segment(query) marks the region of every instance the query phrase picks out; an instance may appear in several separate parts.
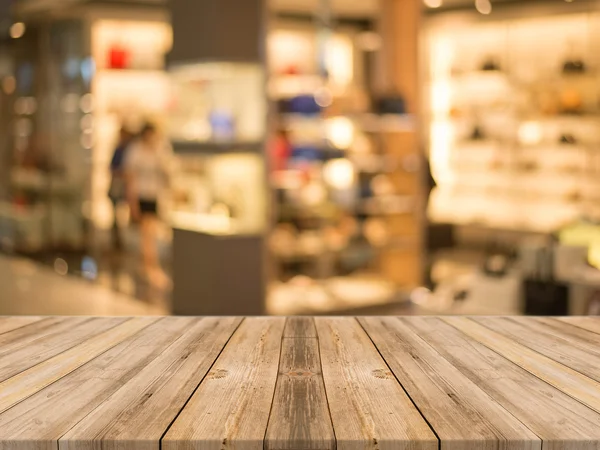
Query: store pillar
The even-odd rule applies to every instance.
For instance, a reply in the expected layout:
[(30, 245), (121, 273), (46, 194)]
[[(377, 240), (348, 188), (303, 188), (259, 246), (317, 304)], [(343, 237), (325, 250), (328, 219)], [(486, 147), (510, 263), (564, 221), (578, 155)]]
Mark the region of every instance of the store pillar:
[(265, 313), (266, 284), (264, 243), (267, 226), (267, 192), (265, 154), (267, 114), (264, 59), (266, 11), (262, 0), (170, 0), (173, 29), (173, 47), (167, 61), (173, 83), (175, 108), (171, 115), (171, 139), (175, 153), (185, 171), (184, 179), (195, 180), (182, 188), (189, 201), (173, 211), (173, 276), (174, 280), (173, 313), (180, 315), (259, 315)]

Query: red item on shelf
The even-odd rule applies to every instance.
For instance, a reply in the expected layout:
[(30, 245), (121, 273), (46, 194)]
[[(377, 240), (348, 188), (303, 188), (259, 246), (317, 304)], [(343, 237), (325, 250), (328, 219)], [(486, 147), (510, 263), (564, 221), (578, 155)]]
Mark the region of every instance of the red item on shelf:
[(291, 146), (285, 135), (279, 135), (274, 138), (271, 143), (271, 164), (272, 170), (276, 171), (285, 169), (287, 166), (287, 162), (291, 155)]
[(109, 53), (109, 59), (108, 64), (110, 69), (124, 69), (128, 67), (129, 61), (129, 52), (123, 47), (118, 44), (115, 44), (110, 48)]
[(298, 67), (294, 65), (289, 65), (291, 66), (286, 67), (283, 72), (284, 75), (297, 75), (300, 73)]

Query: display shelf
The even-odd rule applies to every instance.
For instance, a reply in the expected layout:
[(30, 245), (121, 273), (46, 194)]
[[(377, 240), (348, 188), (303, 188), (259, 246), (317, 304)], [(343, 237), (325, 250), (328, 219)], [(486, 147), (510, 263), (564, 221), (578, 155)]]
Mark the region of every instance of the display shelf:
[[(587, 28), (588, 22), (600, 20), (598, 12), (588, 15), (569, 14), (531, 19), (495, 19), (485, 23), (479, 22), (468, 28), (459, 26), (431, 27), (428, 32), (428, 74), (431, 79), (425, 81), (429, 129), (430, 165), (438, 186), (429, 207), (430, 220), (459, 224), (479, 223), (491, 228), (520, 228), (548, 233), (588, 212), (593, 189), (589, 184), (600, 177), (596, 154), (600, 147), (598, 116), (599, 94), (597, 86), (598, 75), (595, 69), (600, 61), (592, 50), (598, 37)], [(587, 71), (582, 74), (565, 74), (562, 67), (573, 58), (583, 61)], [(496, 60), (501, 71), (480, 71), (484, 61)], [(581, 39), (577, 52), (559, 46), (573, 39)], [(485, 140), (469, 140), (477, 126)]]
[(216, 141), (210, 142), (182, 141), (177, 140), (172, 142), (173, 149), (176, 154), (216, 154), (239, 153), (261, 153), (264, 149), (264, 144), (262, 141), (252, 142), (220, 142)]

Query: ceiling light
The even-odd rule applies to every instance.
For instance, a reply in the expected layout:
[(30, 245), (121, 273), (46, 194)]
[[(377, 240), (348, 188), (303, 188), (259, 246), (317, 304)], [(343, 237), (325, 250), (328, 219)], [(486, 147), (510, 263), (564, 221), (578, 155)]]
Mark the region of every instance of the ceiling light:
[(22, 37), (24, 35), (26, 28), (24, 23), (22, 22), (18, 22), (13, 24), (10, 28), (10, 35), (13, 39), (17, 39)]
[(427, 7), (432, 8), (438, 8), (442, 6), (443, 2), (443, 0), (424, 0), (424, 3)]
[(475, 0), (475, 7), (479, 13), (486, 15), (490, 14), (492, 11), (492, 5), (490, 1), (491, 0)]

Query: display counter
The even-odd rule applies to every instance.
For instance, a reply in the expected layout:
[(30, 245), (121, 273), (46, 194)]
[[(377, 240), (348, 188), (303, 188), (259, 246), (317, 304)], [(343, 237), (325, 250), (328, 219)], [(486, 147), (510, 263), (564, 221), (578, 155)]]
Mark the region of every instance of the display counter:
[(37, 318), (29, 319), (0, 317), (0, 338), (4, 348), (0, 370), (0, 447), (16, 450), (41, 450), (49, 447), (82, 450), (95, 448), (234, 449), (413, 449), (426, 450), (495, 447), (529, 450), (547, 447), (583, 450), (600, 446), (600, 355), (600, 320), (596, 318), (441, 317), (253, 318), (231, 317)]

